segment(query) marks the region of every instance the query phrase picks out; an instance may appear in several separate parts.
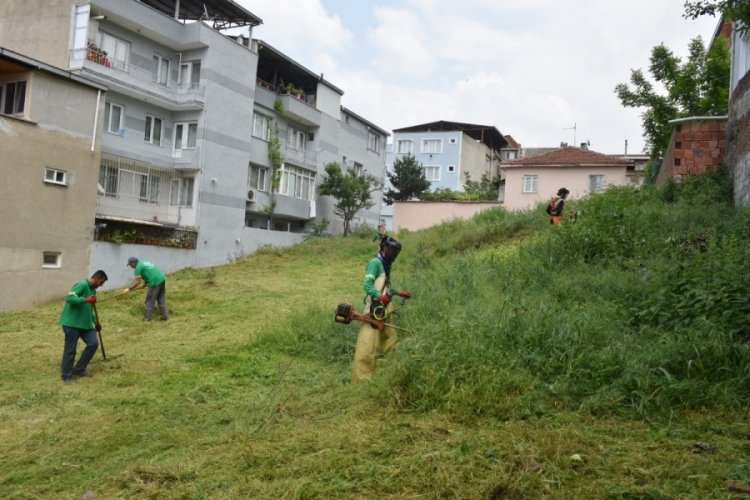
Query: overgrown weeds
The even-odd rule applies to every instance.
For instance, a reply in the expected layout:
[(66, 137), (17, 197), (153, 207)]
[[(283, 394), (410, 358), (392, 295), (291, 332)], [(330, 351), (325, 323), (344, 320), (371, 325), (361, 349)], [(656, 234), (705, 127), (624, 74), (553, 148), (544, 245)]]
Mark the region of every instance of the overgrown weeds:
[(108, 354), (123, 353), (123, 357), (90, 365), (94, 376), (64, 387), (57, 378), (63, 337), (57, 324), (60, 304), (0, 315), (0, 439), (0, 496), (7, 498), (303, 498), (716, 498), (729, 496), (725, 480), (745, 484), (749, 481), (747, 420), (749, 370), (746, 252), (750, 210), (732, 208), (725, 178), (717, 174), (662, 188), (617, 188), (569, 205), (580, 213), (576, 221), (550, 228), (542, 206), (519, 214), (495, 210), (426, 230), (398, 234), (405, 247), (393, 268), (393, 285), (414, 292), (395, 320), (402, 327), (396, 352), (379, 360), (375, 378), (368, 384), (350, 385), (350, 364), (359, 325), (333, 322), (336, 304), (349, 301), (361, 310), (363, 271), (375, 249), (371, 228), (361, 228), (353, 238), (314, 238), (289, 250), (269, 247), (208, 270), (186, 269), (169, 276), (170, 322), (142, 323), (142, 294), (105, 302), (99, 309)]

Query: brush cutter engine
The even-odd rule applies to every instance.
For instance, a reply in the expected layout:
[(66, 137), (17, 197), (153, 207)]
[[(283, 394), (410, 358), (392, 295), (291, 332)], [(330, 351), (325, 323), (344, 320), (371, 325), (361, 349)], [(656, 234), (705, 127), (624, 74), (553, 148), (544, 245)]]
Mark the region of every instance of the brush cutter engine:
[(346, 303), (342, 303), (337, 306), (335, 314), (335, 321), (341, 323), (348, 324), (352, 321), (354, 314), (354, 310), (352, 304)]

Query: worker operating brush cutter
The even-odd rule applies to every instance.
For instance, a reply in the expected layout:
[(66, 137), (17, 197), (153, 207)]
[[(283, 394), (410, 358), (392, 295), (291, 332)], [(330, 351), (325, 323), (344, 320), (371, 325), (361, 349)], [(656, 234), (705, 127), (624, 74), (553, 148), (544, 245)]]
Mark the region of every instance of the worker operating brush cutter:
[(340, 305), (336, 315), (336, 321), (347, 323), (353, 319), (358, 319), (362, 321), (354, 356), (352, 379), (355, 383), (370, 379), (374, 373), (377, 355), (389, 352), (395, 347), (397, 327), (390, 323), (389, 320), (394, 311), (392, 300), (393, 295), (402, 297), (406, 299), (411, 297), (411, 293), (404, 290), (400, 291), (391, 287), (390, 279), (391, 267), (401, 250), (401, 244), (394, 238), (387, 236), (381, 240), (378, 255), (369, 261), (366, 268), (364, 282), (364, 289), (366, 293), (365, 307), (369, 312), (364, 315), (356, 315), (350, 308), (347, 315), (346, 304)]

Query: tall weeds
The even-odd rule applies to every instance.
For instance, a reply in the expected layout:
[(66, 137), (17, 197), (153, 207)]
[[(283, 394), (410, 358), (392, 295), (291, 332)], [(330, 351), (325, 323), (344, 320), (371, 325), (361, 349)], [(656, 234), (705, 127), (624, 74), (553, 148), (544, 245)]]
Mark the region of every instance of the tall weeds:
[[(747, 408), (750, 401), (750, 300), (750, 272), (747, 267), (750, 211), (731, 207), (731, 182), (720, 172), (661, 187), (617, 187), (569, 204), (579, 215), (576, 221), (550, 227), (541, 207), (515, 215), (499, 209), (484, 212), (467, 222), (457, 220), (423, 231), (400, 235), (405, 248), (393, 271), (394, 286), (412, 290), (414, 295), (397, 320), (411, 332), (402, 334), (398, 352), (380, 364), (377, 386), (383, 401), (401, 409), (446, 412), (462, 420), (484, 415), (512, 418), (536, 416), (562, 409), (583, 409), (593, 413), (655, 415), (681, 409), (714, 408)], [(347, 365), (346, 343), (327, 335), (324, 316), (287, 346), (298, 354), (313, 353)], [(347, 341), (353, 343), (355, 330)]]

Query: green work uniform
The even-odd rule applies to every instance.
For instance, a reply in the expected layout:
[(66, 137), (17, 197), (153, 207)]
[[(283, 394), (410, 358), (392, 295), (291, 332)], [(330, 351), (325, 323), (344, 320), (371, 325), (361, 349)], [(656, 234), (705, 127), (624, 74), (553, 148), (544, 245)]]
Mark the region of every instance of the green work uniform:
[(139, 260), (134, 270), (134, 275), (137, 277), (141, 277), (148, 287), (156, 287), (165, 281), (165, 276), (153, 263), (143, 260)]
[(75, 283), (66, 297), (64, 306), (59, 321), (59, 325), (77, 328), (84, 330), (89, 330), (94, 328), (94, 323), (95, 319), (92, 305), (85, 302), (87, 297), (96, 295), (96, 290), (90, 284), (88, 279), (84, 279)]

